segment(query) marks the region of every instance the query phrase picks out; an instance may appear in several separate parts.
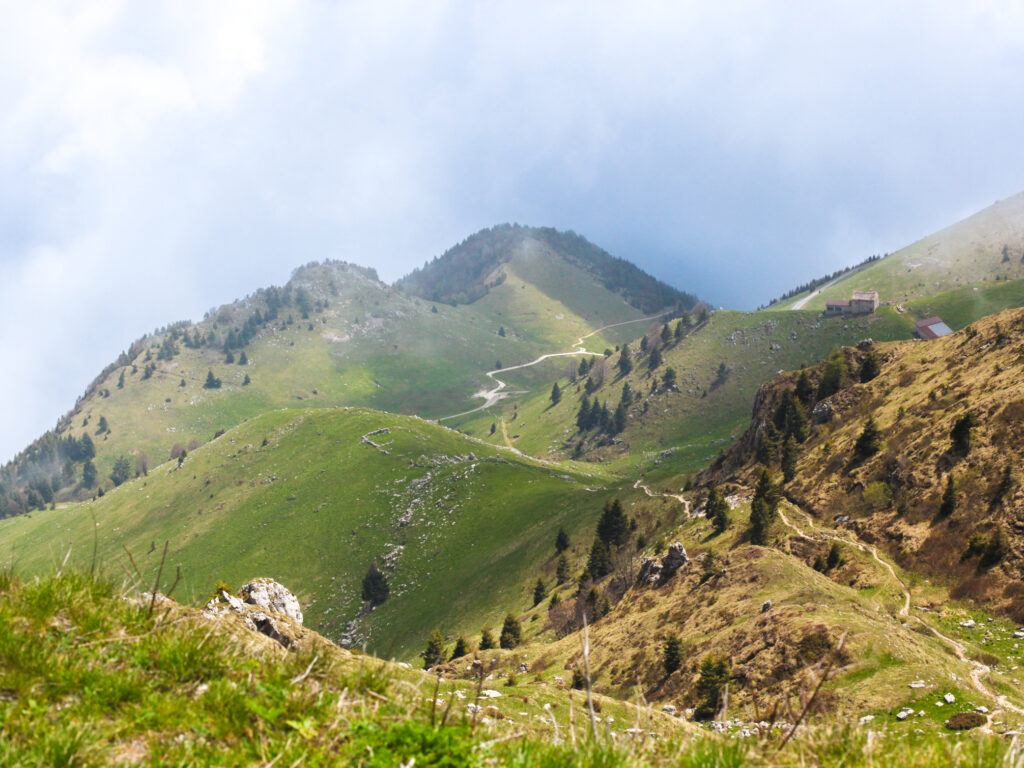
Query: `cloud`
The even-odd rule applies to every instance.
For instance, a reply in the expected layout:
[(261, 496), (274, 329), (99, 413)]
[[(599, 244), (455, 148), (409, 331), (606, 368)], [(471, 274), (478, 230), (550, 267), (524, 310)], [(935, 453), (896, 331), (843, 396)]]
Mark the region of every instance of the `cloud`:
[(845, 8), (802, 2), (598, 3), (146, 2), (21, 3), (0, 30), (0, 346), (19, 373), (0, 384), (3, 423), (0, 456), (10, 456), (58, 418), (102, 366), (141, 333), (285, 279), (297, 264), (331, 256), (374, 266), (391, 280), (480, 228), (505, 220), (572, 228), (612, 251), (718, 303), (749, 308), (806, 279), (870, 255), (896, 248), (1024, 186), (1018, 136), (1024, 105), (1013, 97), (1024, 63), (1024, 11), (1004, 4), (860, 3)]

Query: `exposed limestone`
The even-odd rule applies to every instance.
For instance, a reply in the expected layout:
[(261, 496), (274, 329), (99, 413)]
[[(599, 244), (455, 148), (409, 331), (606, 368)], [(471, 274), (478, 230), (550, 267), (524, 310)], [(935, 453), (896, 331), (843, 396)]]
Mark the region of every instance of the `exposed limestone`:
[(652, 586), (658, 586), (668, 581), (676, 572), (690, 561), (685, 549), (681, 543), (676, 542), (669, 546), (667, 553), (663, 559), (651, 558), (644, 558), (641, 562), (636, 582)]
[(293, 593), (272, 579), (268, 578), (258, 578), (244, 585), (239, 592), (242, 599), (247, 603), (258, 606), (264, 610), (286, 615), (302, 626), (303, 616), (299, 602)]

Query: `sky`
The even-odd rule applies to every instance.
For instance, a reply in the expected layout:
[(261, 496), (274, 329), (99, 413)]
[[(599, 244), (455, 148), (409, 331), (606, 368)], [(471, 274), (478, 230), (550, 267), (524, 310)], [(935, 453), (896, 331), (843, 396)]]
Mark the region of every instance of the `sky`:
[(295, 266), (329, 257), (371, 266), (390, 282), (483, 227), (506, 222), (571, 229), (672, 284), (724, 307), (753, 308), (805, 280), (904, 245), (1024, 188), (1024, 5), (992, 2), (597, 2), (362, 2), (231, 0), (0, 2), (0, 346), (6, 370), (0, 381), (0, 461), (7, 460), (69, 410), (94, 376), (136, 337), (288, 278)]

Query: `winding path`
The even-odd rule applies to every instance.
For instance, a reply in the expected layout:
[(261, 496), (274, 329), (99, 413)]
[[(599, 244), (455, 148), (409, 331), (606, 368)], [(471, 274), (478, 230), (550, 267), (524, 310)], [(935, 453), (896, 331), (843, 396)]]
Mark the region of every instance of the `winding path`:
[[(1010, 702), (1005, 695), (995, 693), (982, 680), (992, 672), (988, 665), (968, 657), (963, 644), (943, 634), (919, 617), (910, 615), (911, 594), (907, 585), (898, 575), (892, 565), (879, 556), (876, 547), (851, 538), (830, 533), (819, 528), (821, 538), (843, 542), (870, 554), (890, 575), (899, 585), (904, 597), (903, 605), (899, 611), (899, 615), (916, 621), (952, 650), (957, 659), (971, 667), (969, 675), (973, 686), (980, 694), (996, 702), (997, 708), (988, 714), (988, 722), (983, 730), (991, 732), (991, 725), (994, 715), (1001, 711), (1008, 710), (1020, 715), (1024, 715), (1024, 710)], [(785, 513), (780, 506), (779, 513), (781, 521), (788, 527), (795, 531), (798, 537), (810, 540), (816, 538), (806, 534), (786, 517)], [(810, 528), (816, 527), (807, 511), (799, 510), (805, 517)]]
[(606, 325), (596, 329), (578, 338), (572, 346), (572, 351), (545, 354), (530, 362), (489, 371), (484, 374), (496, 384), (492, 389), (479, 391), (474, 396), (485, 400), (484, 404), (472, 409), (438, 419), (438, 421), (445, 421), (469, 415), (488, 408), (513, 393), (503, 391), (508, 384), (497, 377), (497, 374), (528, 368), (539, 364), (544, 361), (552, 358), (585, 355), (599, 356), (604, 353), (589, 351), (584, 348), (585, 340), (607, 329), (635, 323), (655, 320), (663, 317), (669, 313), (664, 312), (655, 315)]
[(678, 494), (664, 493), (658, 493), (651, 490), (650, 487), (642, 483), (641, 479), (637, 479), (633, 487), (635, 489), (642, 489), (647, 496), (655, 498), (661, 497), (674, 499), (684, 505), (685, 514), (689, 517), (691, 516), (691, 506), (690, 501), (683, 496)]

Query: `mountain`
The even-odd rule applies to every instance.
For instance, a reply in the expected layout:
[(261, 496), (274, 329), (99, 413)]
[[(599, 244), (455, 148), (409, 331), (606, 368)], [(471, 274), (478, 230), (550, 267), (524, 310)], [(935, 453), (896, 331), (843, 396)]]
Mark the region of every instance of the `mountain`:
[(827, 300), (849, 299), (852, 291), (878, 291), (882, 301), (905, 302), (965, 286), (988, 285), (1006, 280), (1024, 279), (1024, 191), (998, 202), (967, 218), (880, 259), (870, 260), (811, 291), (806, 291), (773, 304), (773, 309), (801, 308), (822, 311)]
[(612, 347), (635, 333), (629, 326), (651, 313), (670, 311), (693, 300), (575, 236), (548, 230), (499, 227), (473, 236), (474, 254), (461, 252), (459, 264), (478, 263), (501, 280), (471, 304), (456, 305), (426, 300), (378, 281), (375, 271), (342, 262), (311, 263), (296, 270), (286, 286), (268, 288), (210, 312), (201, 322), (177, 322), (140, 339), (101, 372), (54, 430), (41, 437), (0, 471), (0, 516), (67, 500), (90, 498), (101, 485), (109, 488), (116, 461), (123, 462), (119, 480), (210, 440), (214, 434), (270, 410), (350, 405), (437, 418), (473, 408), (475, 393), (487, 386), (485, 372), (500, 364), (521, 364), (553, 350), (568, 349), (574, 339), (590, 334), (597, 348)]
[[(979, 320), (956, 334), (928, 342), (907, 342), (847, 348), (821, 365), (774, 379), (757, 394), (750, 429), (701, 478), (706, 481), (750, 483), (767, 453), (779, 454), (758, 448), (782, 427), (801, 376), (810, 382), (802, 409), (810, 413), (813, 425), (805, 442), (799, 445), (793, 480), (783, 486), (787, 497), (819, 520), (830, 522), (840, 516), (857, 535), (886, 549), (902, 566), (950, 587), (955, 595), (982, 601), (1024, 622), (1024, 600), (1016, 586), (1024, 575), (1024, 501), (1018, 472), (1024, 461), (1024, 387), (1021, 367), (1024, 360), (1024, 310), (1017, 309)], [(862, 383), (860, 373), (869, 357), (878, 363), (878, 375)], [(870, 448), (863, 448), (869, 419), (879, 433)], [(954, 485), (951, 507), (943, 505), (950, 479)], [(838, 379), (843, 386), (829, 394)]]
[(696, 297), (678, 290), (652, 277), (624, 259), (614, 257), (574, 232), (563, 232), (550, 228), (536, 228), (505, 224), (478, 232), (396, 283), (402, 290), (429, 300), (457, 304), (474, 303), (514, 274), (527, 278), (538, 284), (558, 282), (561, 301), (579, 299), (586, 307), (587, 295), (574, 296), (573, 284), (583, 289), (594, 280), (612, 293), (622, 296), (630, 305), (647, 314), (659, 312), (668, 307), (691, 308), (697, 301)]

